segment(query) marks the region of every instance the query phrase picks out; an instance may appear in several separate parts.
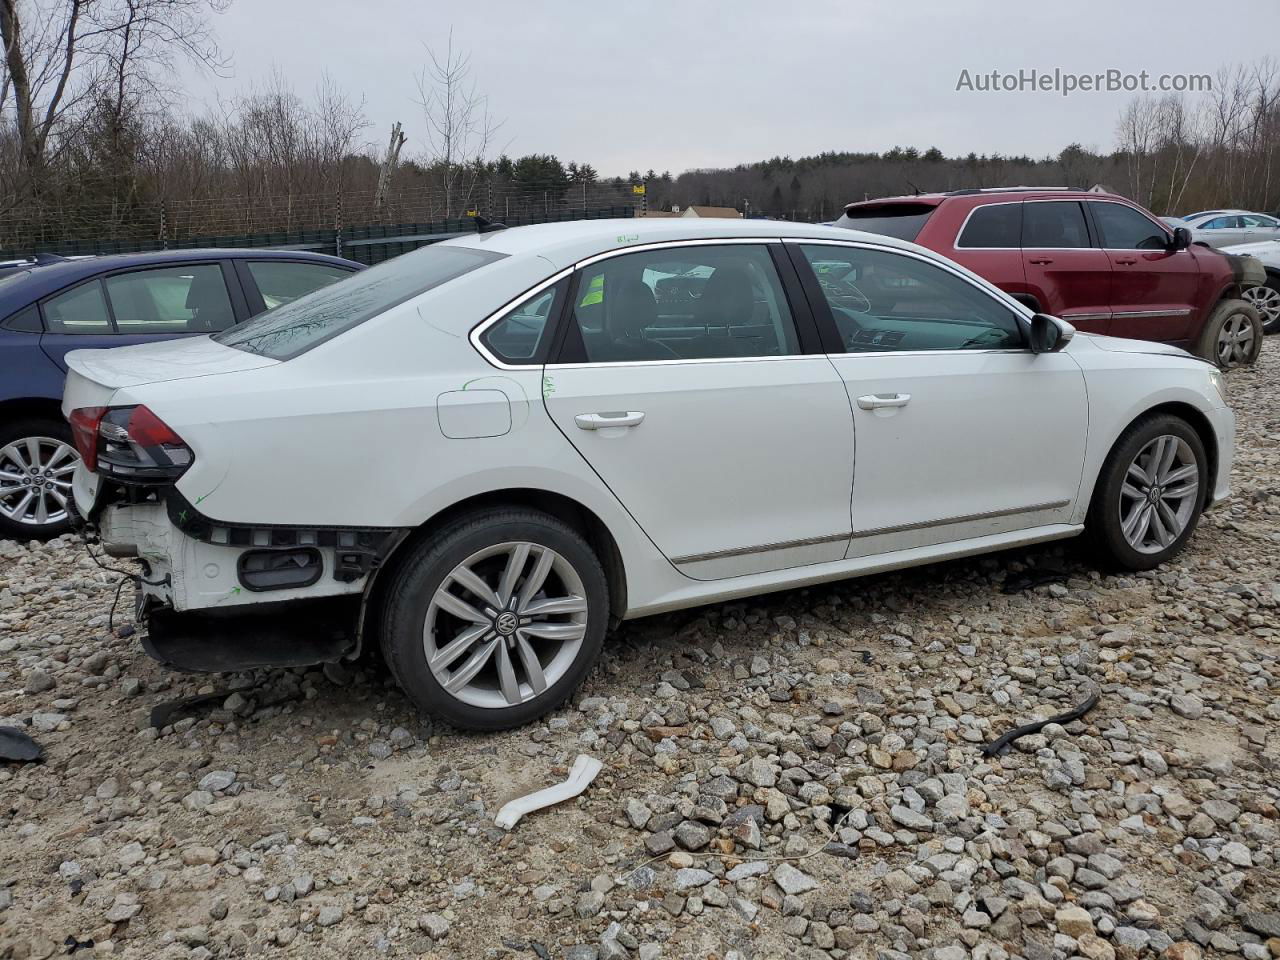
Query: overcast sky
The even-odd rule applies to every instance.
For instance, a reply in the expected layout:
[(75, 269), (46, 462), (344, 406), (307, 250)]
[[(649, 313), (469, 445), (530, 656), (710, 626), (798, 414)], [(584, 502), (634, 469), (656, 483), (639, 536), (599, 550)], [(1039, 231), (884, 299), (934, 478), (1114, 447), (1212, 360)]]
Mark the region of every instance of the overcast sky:
[(535, 152), (592, 163), (601, 174), (728, 165), (784, 154), (794, 157), (829, 150), (884, 150), (896, 145), (937, 146), (949, 155), (982, 152), (1049, 154), (1074, 141), (1108, 150), (1114, 143), (1116, 118), (1131, 93), (957, 92), (961, 71), (1015, 73), (1033, 68), (1087, 74), (1105, 70), (1208, 73), (1271, 55), (1280, 24), (1278, 0), (1149, 0), (1143, 3), (1084, 0), (1068, 6), (1019, 0), (657, 0), (622, 4), (589, 0), (476, 0), (450, 3), (422, 0), (237, 0), (216, 22), (217, 34), (233, 61), (229, 77), (189, 76), (194, 107), (264, 81), (276, 67), (307, 97), (326, 69), (341, 88), (366, 100), (369, 142), (384, 143), (392, 121), (401, 120), (409, 137), (404, 156), (418, 155), (426, 146), (414, 81), (428, 44), (442, 50), (452, 25), (455, 46), (471, 51), (474, 77), (503, 126), (498, 141), (512, 156)]

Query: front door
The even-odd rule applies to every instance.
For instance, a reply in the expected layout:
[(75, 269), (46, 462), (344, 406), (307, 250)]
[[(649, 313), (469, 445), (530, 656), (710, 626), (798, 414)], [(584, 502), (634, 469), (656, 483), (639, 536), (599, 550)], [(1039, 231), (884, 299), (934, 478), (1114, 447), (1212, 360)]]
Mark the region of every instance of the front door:
[(853, 441), (850, 407), (843, 383), (825, 355), (813, 353), (789, 303), (767, 243), (668, 244), (602, 259), (579, 270), (563, 348), (545, 372), (544, 402), (553, 421), (663, 553), (683, 573), (697, 579), (716, 579), (836, 560), (844, 557), (849, 539)]
[(832, 323), (842, 351), (831, 355), (854, 403), (856, 453), (850, 557), (866, 556), (1069, 522), (1079, 489), (1086, 436), (1087, 404), (1082, 371), (1067, 353), (1032, 355), (1013, 309), (977, 283), (932, 260), (901, 251), (857, 245), (799, 242), (800, 264), (841, 258), (848, 264), (843, 290), (823, 285), (821, 298), (829, 313), (818, 320)]
[(1184, 344), (1193, 333), (1195, 305), (1200, 301), (1200, 289), (1203, 279), (1194, 253), (1188, 249), (1173, 251), (1170, 246), (1171, 236), (1165, 228), (1132, 207), (1112, 201), (1091, 201), (1090, 207), (1104, 247), (1112, 265), (1111, 301), (1112, 321), (1108, 333), (1115, 336)]

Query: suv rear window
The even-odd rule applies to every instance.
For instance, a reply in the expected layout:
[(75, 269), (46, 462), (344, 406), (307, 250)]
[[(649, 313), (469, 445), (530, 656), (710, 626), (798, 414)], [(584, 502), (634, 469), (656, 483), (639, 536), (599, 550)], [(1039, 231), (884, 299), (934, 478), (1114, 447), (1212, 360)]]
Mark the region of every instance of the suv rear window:
[(459, 246), (435, 244), (400, 256), (301, 297), (213, 337), (219, 343), (279, 360), (291, 359), (393, 307), (453, 279), (506, 257), (502, 254)]
[(1021, 202), (981, 205), (972, 211), (956, 243), (957, 248), (996, 248), (1015, 249), (1021, 247), (1022, 215)]
[(850, 209), (836, 222), (836, 226), (888, 236), (908, 241), (914, 241), (936, 208), (931, 205), (917, 203), (882, 204), (874, 207)]

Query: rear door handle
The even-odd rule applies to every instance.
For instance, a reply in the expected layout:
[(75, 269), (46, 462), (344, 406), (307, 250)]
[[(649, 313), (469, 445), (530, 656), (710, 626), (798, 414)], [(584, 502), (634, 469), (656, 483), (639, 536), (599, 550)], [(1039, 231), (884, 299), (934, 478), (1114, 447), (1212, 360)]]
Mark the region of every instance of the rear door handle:
[(575, 416), (575, 422), (578, 427), (584, 430), (596, 430), (610, 428), (622, 428), (638, 426), (644, 419), (644, 412), (632, 411), (634, 412), (614, 412), (582, 414)]
[(1029, 258), (1028, 262), (1033, 265), (1048, 265), (1054, 262), (1052, 258), (1036, 257), (1034, 258)]
[(1117, 258), (1114, 262), (1120, 265), (1134, 265), (1138, 263), (1137, 259), (1127, 258)]
[(867, 395), (857, 398), (858, 407), (864, 410), (873, 410), (881, 408), (905, 407), (911, 398), (911, 394), (877, 394), (875, 395)]

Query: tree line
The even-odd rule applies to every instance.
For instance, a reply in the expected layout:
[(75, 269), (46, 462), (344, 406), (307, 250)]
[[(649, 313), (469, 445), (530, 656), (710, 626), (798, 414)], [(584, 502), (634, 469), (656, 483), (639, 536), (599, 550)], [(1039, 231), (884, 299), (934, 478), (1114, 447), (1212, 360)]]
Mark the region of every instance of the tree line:
[(696, 205), (726, 206), (751, 215), (813, 221), (834, 219), (848, 202), (881, 196), (1002, 185), (1109, 187), (1165, 215), (1224, 205), (1272, 211), (1280, 206), (1280, 70), (1269, 60), (1221, 72), (1207, 94), (1137, 98), (1117, 119), (1114, 150), (1068, 145), (1055, 156), (946, 155), (937, 147), (825, 153), (797, 158), (783, 155), (734, 167), (602, 175), (588, 162), (543, 154), (511, 156), (502, 148), (502, 127), (473, 73), (469, 56), (448, 40), (425, 53), (423, 69), (413, 78), (419, 110), (414, 154), (401, 160), (395, 138), (386, 152), (372, 144), (365, 103), (326, 79), (304, 95), (279, 74), (194, 116), (172, 107), (182, 98), (168, 83), (180, 61), (219, 74), (229, 63), (212, 30), (230, 0), (0, 0), (0, 37), (4, 52), (0, 86), (0, 250), (46, 249), (71, 239), (145, 238), (162, 244), (190, 237), (334, 227), (339, 224), (420, 222), (469, 216), (521, 217), (632, 205), (659, 211)]

